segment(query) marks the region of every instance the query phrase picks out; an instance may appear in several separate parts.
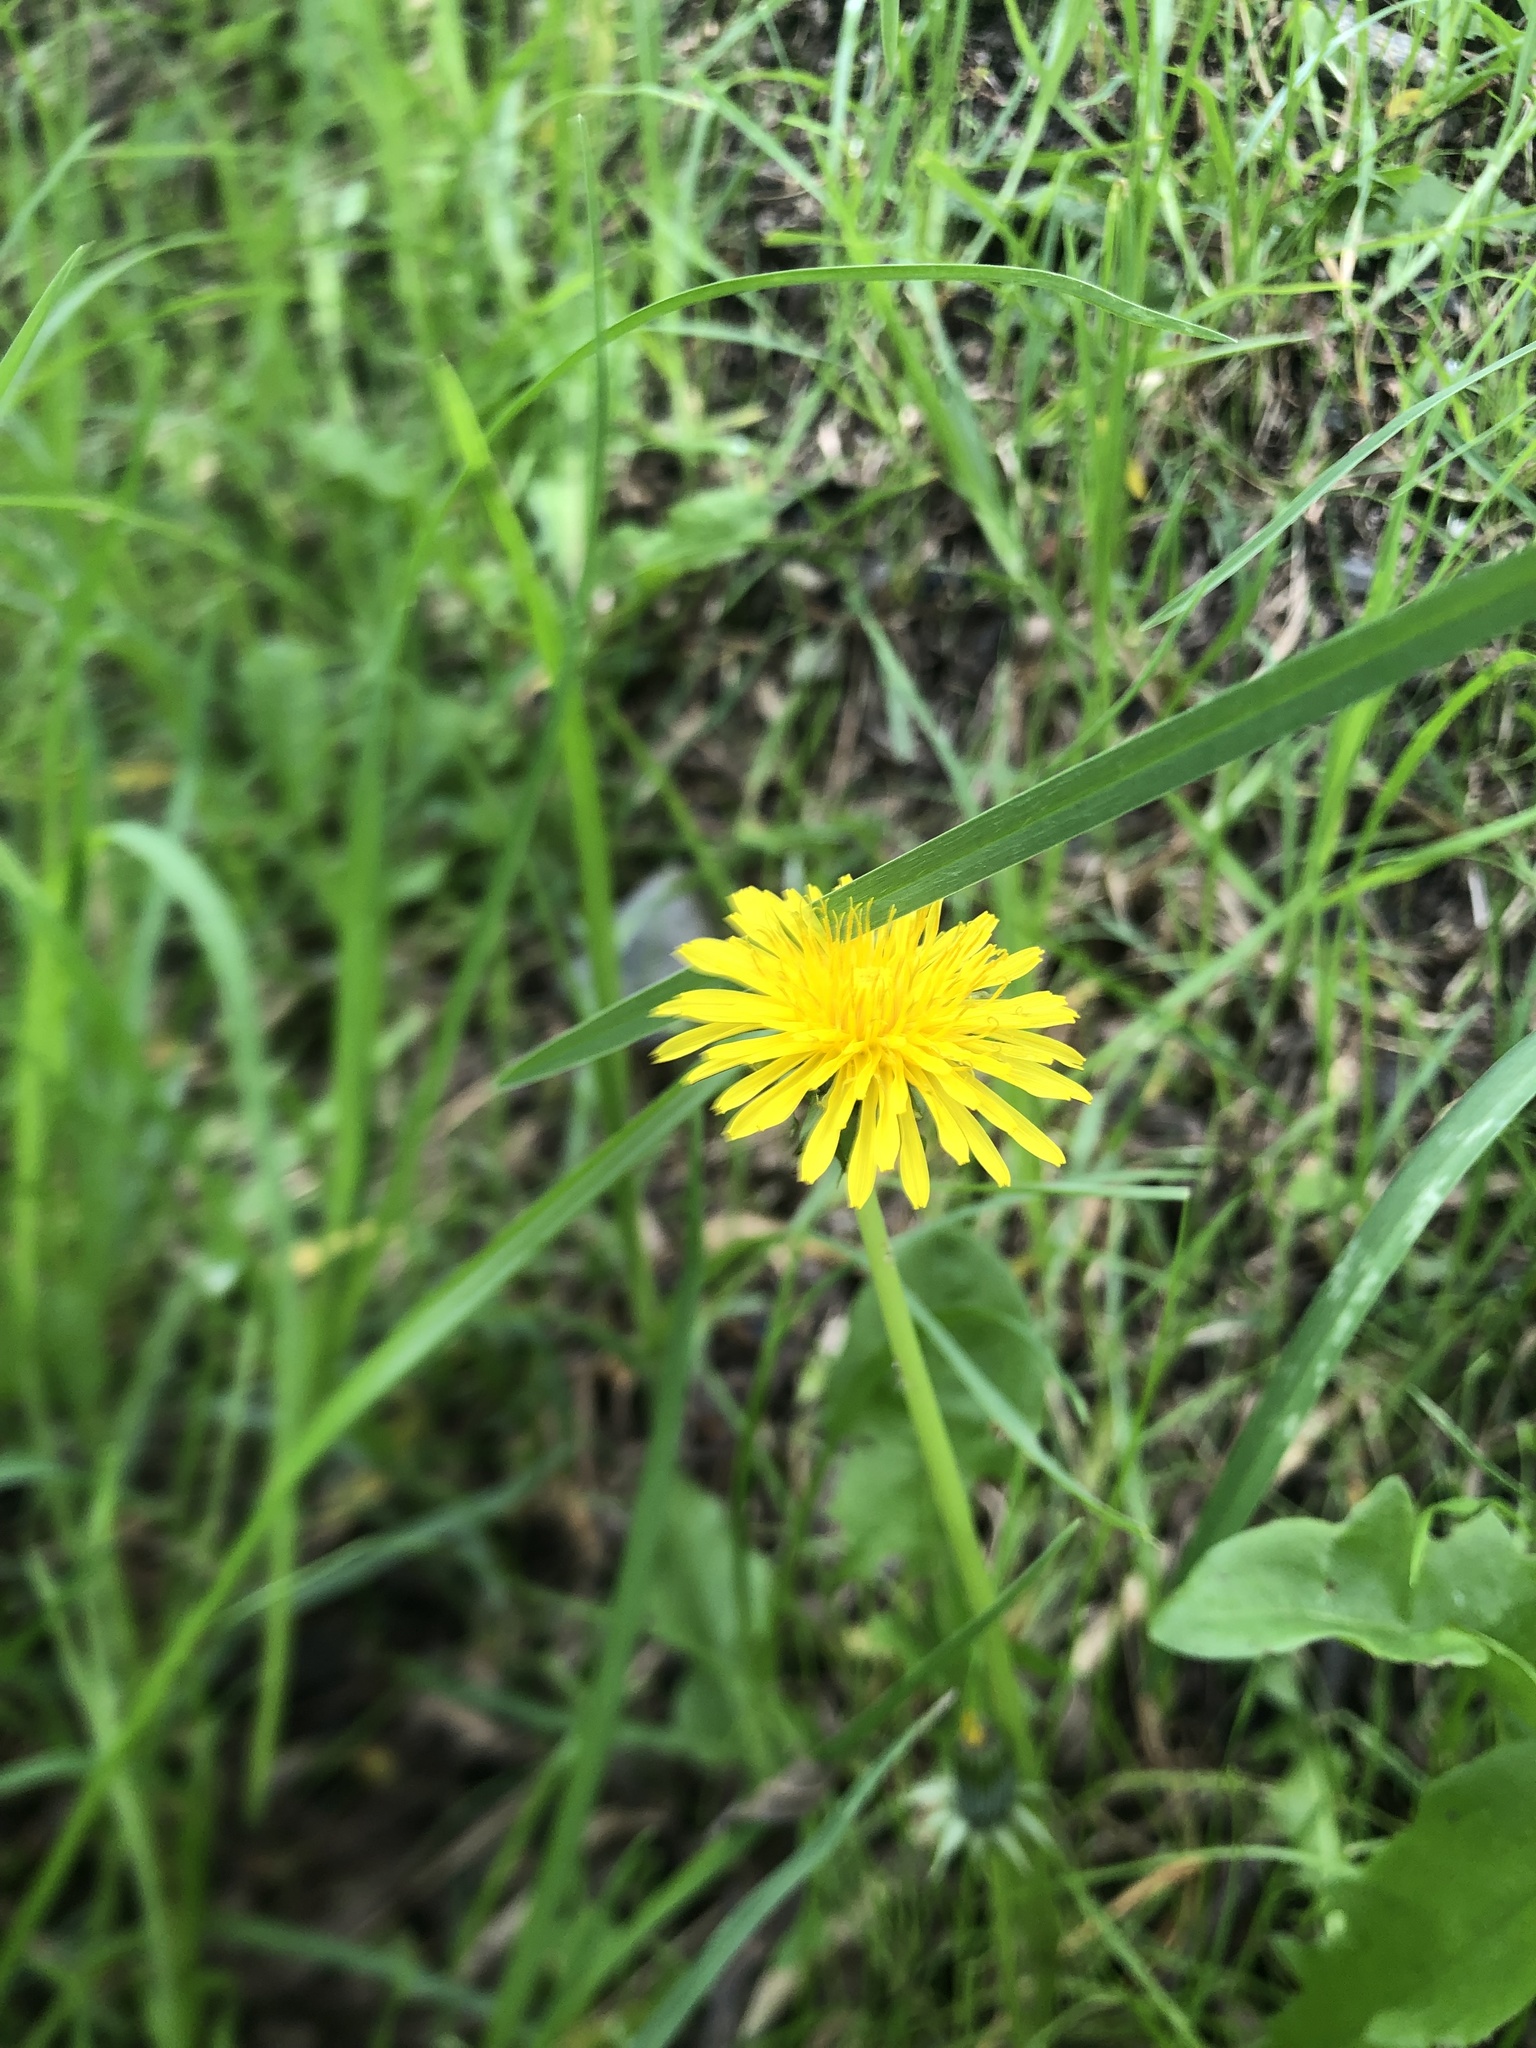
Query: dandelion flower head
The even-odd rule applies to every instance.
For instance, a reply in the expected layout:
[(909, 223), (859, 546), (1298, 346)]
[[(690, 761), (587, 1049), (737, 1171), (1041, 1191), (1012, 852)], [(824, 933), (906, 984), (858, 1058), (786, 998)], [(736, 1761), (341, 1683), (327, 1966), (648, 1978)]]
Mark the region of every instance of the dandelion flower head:
[(858, 1208), (871, 1197), (877, 1173), (899, 1167), (902, 1185), (915, 1208), (927, 1203), (931, 1183), (917, 1109), (924, 1107), (943, 1149), (959, 1164), (973, 1155), (996, 1183), (1007, 1187), (1011, 1177), (982, 1118), (1042, 1160), (1060, 1166), (1065, 1155), (1049, 1137), (979, 1077), (1001, 1080), (1039, 1099), (1088, 1101), (1086, 1089), (1055, 1069), (1081, 1067), (1082, 1054), (1044, 1031), (1076, 1020), (1076, 1012), (1053, 992), (1004, 993), (1040, 963), (1041, 948), (1007, 952), (991, 943), (997, 919), (984, 913), (941, 932), (939, 903), (876, 924), (865, 907), (830, 911), (814, 885), (803, 894), (747, 888), (732, 896), (728, 921), (736, 936), (695, 940), (678, 949), (688, 967), (734, 987), (696, 988), (660, 1004), (654, 1014), (691, 1024), (655, 1050), (656, 1060), (702, 1055), (685, 1079), (700, 1082), (741, 1066), (750, 1070), (724, 1090), (714, 1108), (732, 1116), (725, 1135), (739, 1139), (784, 1123), (809, 1096), (825, 1091), (801, 1155), (800, 1178), (813, 1183), (832, 1167), (844, 1131), (859, 1111), (847, 1168), (849, 1201)]

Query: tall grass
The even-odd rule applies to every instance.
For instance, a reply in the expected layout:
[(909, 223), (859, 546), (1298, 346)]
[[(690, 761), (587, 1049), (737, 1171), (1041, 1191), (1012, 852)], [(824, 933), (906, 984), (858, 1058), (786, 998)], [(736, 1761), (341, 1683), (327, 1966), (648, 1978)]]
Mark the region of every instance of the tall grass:
[(1049, 948), (1085, 1019), (1095, 1091), (1063, 1174), (997, 1195), (952, 1177), (930, 1222), (1014, 1306), (988, 1349), (935, 1281), (915, 1305), (974, 1490), (1040, 1755), (1062, 1933), (1054, 2041), (1251, 2040), (1357, 1843), (1401, 1818), (1419, 1778), (1478, 1751), (1491, 1710), (1449, 1675), (1410, 1696), (1323, 1650), (1240, 1679), (1173, 1663), (1140, 1626), (1175, 1563), (1276, 1496), (1335, 1516), (1394, 1469), (1431, 1497), (1496, 1488), (1524, 1524), (1530, 1372), (1531, 753), (1529, 81), (1536, 30), (1487, 9), (1048, 5), (414, 7), (115, 9), (87, 3), (6, 21), (0, 574), (0, 1033), (6, 1082), (0, 1712), (3, 2035), (19, 2042), (575, 2041), (1002, 2042), (1023, 2011), (979, 1860), (931, 1880), (905, 1797), (975, 1637), (860, 1347), (856, 1234), (769, 1143), (726, 1156), (696, 1094), (661, 1093), (641, 1044), (671, 946), (737, 886), (856, 876), (903, 907), (945, 889)]

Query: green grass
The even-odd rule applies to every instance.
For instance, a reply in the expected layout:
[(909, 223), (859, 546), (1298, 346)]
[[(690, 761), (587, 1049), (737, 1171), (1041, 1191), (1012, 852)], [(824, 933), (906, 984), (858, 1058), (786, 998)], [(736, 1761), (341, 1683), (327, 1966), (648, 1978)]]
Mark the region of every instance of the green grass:
[[(1251, 1670), (1175, 1662), (1142, 1629), (1276, 1360), (1310, 1401), (1242, 1454), (1268, 1506), (1338, 1517), (1389, 1471), (1431, 1502), (1485, 1492), (1528, 1523), (1536, 1175), (1517, 1092), (1439, 1183), (1459, 1123), (1435, 1122), (1536, 1025), (1531, 669), (1520, 549), (1533, 541), (1531, 25), (1481, 4), (1401, 7), (1370, 20), (1410, 39), (1384, 62), (1322, 9), (1225, 0), (844, 6), (124, 5), (81, 4), (3, 16), (5, 361), (0, 368), (0, 1071), (4, 1071), (0, 1491), (0, 2034), (30, 2044), (730, 2042), (906, 2048), (1024, 2039), (994, 1869), (932, 1875), (904, 1794), (949, 1753), (944, 1720), (903, 1742), (960, 1669), (937, 1651), (965, 1617), (883, 1411), (848, 1403), (837, 1359), (860, 1267), (852, 1218), (796, 1184), (782, 1134), (732, 1149), (610, 1024), (498, 1088), (512, 1064), (666, 971), (677, 932), (641, 888), (669, 869), (705, 924), (730, 888), (868, 874), (992, 910), (1079, 1004), (1094, 1105), (1056, 1120), (1070, 1164), (1005, 1198), (949, 1172), (935, 1198), (1020, 1292), (1024, 1350), (975, 1357), (922, 1309), (1001, 1577), (1043, 1557), (1008, 1621), (1032, 1693), (1061, 1938), (1053, 2043), (1241, 2042), (1281, 2005), (1346, 1858), (1405, 1819), (1425, 1779), (1486, 1749), (1496, 1721), (1468, 1673), (1385, 1673), (1327, 1647)], [(1327, 1376), (1308, 1377), (1328, 1303), (1366, 1266), (1381, 1289)], [(1394, 1233), (1415, 1178), (1445, 1198)]]

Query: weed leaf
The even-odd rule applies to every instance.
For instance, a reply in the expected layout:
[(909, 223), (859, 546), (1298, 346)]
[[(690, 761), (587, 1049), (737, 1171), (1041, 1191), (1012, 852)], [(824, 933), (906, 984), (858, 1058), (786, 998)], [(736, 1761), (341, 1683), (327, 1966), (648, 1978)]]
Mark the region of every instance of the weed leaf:
[(1536, 1862), (1529, 1849), (1536, 1832), (1536, 1740), (1508, 1744), (1439, 1777), (1427, 1788), (1416, 1819), (1383, 1847), (1338, 1900), (1346, 1919), (1343, 1935), (1310, 1953), (1302, 1970), (1302, 1990), (1271, 2029), (1267, 2048), (1353, 2048), (1365, 2041), (1387, 2048), (1465, 2048), (1484, 2039), (1536, 1996)]

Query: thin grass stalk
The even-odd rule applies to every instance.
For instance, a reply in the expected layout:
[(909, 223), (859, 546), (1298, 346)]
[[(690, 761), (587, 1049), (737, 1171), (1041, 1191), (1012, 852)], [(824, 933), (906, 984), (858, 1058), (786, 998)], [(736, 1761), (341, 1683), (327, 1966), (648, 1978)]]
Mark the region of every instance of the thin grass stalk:
[(391, 1235), (404, 1218), (413, 1196), (422, 1152), (433, 1115), (439, 1106), (473, 1007), (502, 936), (504, 922), (526, 859), (555, 759), (561, 721), (553, 714), (546, 724), (514, 804), (509, 827), (486, 889), (470, 940), (461, 957), (441, 1013), (433, 1043), (404, 1114), (389, 1179), (376, 1211), (374, 1236), (352, 1263), (330, 1333), (336, 1353), (345, 1348)]
[(556, 1933), (558, 1919), (574, 1876), (581, 1838), (600, 1786), (618, 1722), (625, 1676), (649, 1597), (651, 1576), (674, 1476), (695, 1346), (702, 1271), (703, 1146), (699, 1118), (690, 1123), (689, 1204), (684, 1265), (674, 1300), (667, 1340), (655, 1382), (652, 1424), (621, 1570), (609, 1612), (601, 1657), (575, 1730), (571, 1769), (539, 1874), (530, 1911), (499, 1985), (483, 2048), (509, 2048), (526, 2014)]
[[(568, 668), (562, 680), (561, 734), (593, 988), (599, 1010), (622, 998), (622, 982), (612, 890), (612, 872), (601, 786), (586, 703), (583, 667), (605, 497), (610, 395), (607, 348), (599, 345), (594, 354), (587, 464), (586, 531), (581, 574), (565, 639)], [(615, 1191), (615, 1208), (628, 1271), (632, 1308), (640, 1332), (649, 1331), (656, 1313), (655, 1288), (639, 1230), (639, 1183), (625, 1180)], [(603, 335), (606, 321), (600, 200), (585, 119), (580, 124), (585, 179), (594, 334)], [(627, 1056), (621, 1049), (598, 1062), (598, 1079), (608, 1134), (621, 1130), (628, 1116), (629, 1085)]]
[[(308, 1474), (338, 1441), (470, 1319), (571, 1221), (644, 1160), (707, 1101), (711, 1090), (673, 1088), (630, 1121), (627, 1129), (565, 1175), (419, 1303), (321, 1405), (284, 1461), (272, 1469), (246, 1521), (226, 1547), (206, 1591), (186, 1609), (128, 1701), (119, 1732), (94, 1762), (0, 1940), (0, 1999), (7, 1990), (97, 1821), (116, 1770), (156, 1726), (171, 1697)], [(145, 828), (118, 827), (116, 836), (128, 843), (135, 829), (143, 844)]]
[[(36, 1450), (48, 1456), (51, 1439), (50, 1402), (43, 1382), (39, 1336), (42, 1199), (48, 1149), (51, 1098), (65, 1063), (67, 979), (60, 957), (54, 918), (32, 915), (26, 920), (26, 965), (13, 1101), (10, 1275), (12, 1304), (13, 1381), (26, 1411)], [(57, 673), (44, 729), (40, 784), (41, 811), (40, 888), (48, 907), (62, 917), (67, 881), (67, 834), (63, 751), (70, 690)]]

